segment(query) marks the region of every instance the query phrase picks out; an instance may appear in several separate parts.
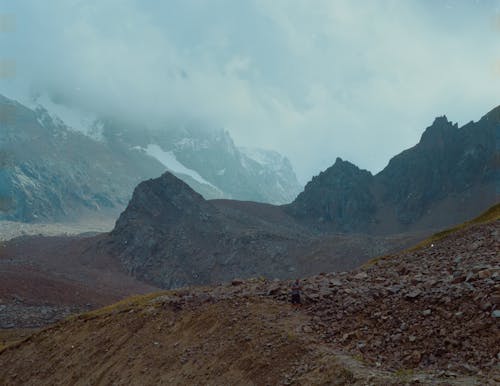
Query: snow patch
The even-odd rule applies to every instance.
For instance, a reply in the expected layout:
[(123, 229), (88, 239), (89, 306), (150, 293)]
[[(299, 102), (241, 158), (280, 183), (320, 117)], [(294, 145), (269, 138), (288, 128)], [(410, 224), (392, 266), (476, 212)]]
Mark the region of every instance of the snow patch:
[(172, 151), (165, 151), (159, 146), (155, 144), (150, 144), (145, 148), (137, 146), (133, 147), (133, 149), (142, 150), (146, 152), (150, 156), (156, 159), (161, 163), (169, 170), (175, 173), (183, 174), (187, 175), (191, 177), (198, 182), (204, 184), (211, 186), (215, 189), (219, 190), (219, 189), (199, 175), (199, 173), (192, 169), (188, 168), (178, 161), (175, 155)]
[(238, 147), (239, 151), (246, 157), (271, 170), (278, 172), (283, 169), (286, 158), (280, 154), (274, 151), (255, 148), (243, 147)]

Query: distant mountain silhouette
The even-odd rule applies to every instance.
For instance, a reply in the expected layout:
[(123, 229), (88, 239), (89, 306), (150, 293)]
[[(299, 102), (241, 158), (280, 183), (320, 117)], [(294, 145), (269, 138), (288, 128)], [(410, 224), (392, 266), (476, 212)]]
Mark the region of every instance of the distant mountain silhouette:
[(500, 136), (500, 105), (487, 114), (477, 122), (471, 122), (459, 128), (444, 116), (436, 118), (432, 125), (425, 130), (418, 144), (392, 158), (386, 168), (374, 176), (339, 158), (334, 165), (311, 180), (295, 201), (286, 208), (287, 212), (302, 222), (317, 229), (328, 231), (386, 233), (417, 229), (436, 228), (463, 221), (499, 201), (499, 149), (497, 140)]

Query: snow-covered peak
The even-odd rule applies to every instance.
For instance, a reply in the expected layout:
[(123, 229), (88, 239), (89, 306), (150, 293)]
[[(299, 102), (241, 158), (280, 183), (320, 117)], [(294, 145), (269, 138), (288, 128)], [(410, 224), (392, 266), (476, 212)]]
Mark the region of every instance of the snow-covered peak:
[(79, 132), (98, 141), (103, 141), (103, 124), (95, 114), (84, 112), (78, 109), (61, 104), (56, 103), (46, 94), (42, 94), (34, 99), (31, 104), (32, 109), (39, 115), (39, 123), (44, 125), (51, 123), (56, 127), (64, 127), (70, 130)]
[(267, 168), (277, 172), (289, 167), (289, 163), (288, 159), (284, 156), (275, 151), (249, 147), (238, 147), (239, 151), (245, 156), (250, 159)]

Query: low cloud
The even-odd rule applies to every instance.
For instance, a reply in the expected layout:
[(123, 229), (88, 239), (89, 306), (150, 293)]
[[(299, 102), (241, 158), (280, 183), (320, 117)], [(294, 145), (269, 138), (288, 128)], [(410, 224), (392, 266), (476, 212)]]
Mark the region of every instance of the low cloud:
[(444, 114), (461, 124), (477, 119), (500, 101), (500, 80), (498, 76), (499, 1), (437, 1), (433, 2), (393, 1), (354, 2), (345, 0), (337, 1), (275, 0), (271, 1), (189, 0), (164, 2), (123, 0), (26, 1), (2, 2), (1, 12), (15, 22), (15, 28), (3, 28), (0, 38), (4, 60), (16, 63), (14, 79), (0, 79), (0, 92), (21, 99), (38, 92), (46, 92), (55, 99), (83, 110), (122, 117), (133, 122), (159, 126), (173, 116), (194, 118), (210, 126), (228, 128), (238, 144), (276, 149), (289, 156), (301, 180), (305, 182), (340, 156), (374, 172), (385, 166), (391, 156), (416, 142), (424, 128), (438, 115)]

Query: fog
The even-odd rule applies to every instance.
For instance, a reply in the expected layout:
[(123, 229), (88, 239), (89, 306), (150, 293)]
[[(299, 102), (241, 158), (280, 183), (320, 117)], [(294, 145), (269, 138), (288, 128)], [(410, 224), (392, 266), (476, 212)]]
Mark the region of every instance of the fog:
[(373, 172), (381, 170), (392, 156), (417, 142), (422, 132), (437, 116), (445, 114), (460, 125), (479, 118), (500, 102), (500, 1), (444, 1), (261, 0), (181, 0), (177, 1), (113, 0), (16, 1), (0, 0), (0, 49), (4, 69), (0, 82), (0, 93), (22, 101), (44, 92), (54, 101), (75, 109), (160, 127), (173, 117), (184, 117), (202, 122), (208, 127), (228, 129), (237, 144), (277, 150), (289, 157), (302, 183), (330, 165), (339, 156)]

